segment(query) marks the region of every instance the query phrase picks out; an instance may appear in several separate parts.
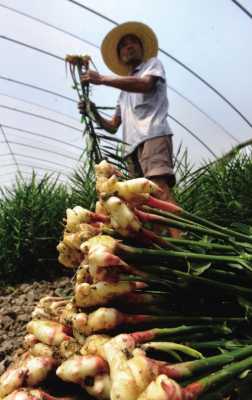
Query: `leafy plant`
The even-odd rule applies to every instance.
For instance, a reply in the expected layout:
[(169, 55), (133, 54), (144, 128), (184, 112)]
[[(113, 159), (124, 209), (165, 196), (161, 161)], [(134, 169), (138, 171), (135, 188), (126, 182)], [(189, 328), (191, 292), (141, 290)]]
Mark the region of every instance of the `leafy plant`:
[(0, 241), (1, 245), (0, 262), (0, 279), (3, 280), (15, 281), (26, 280), (33, 278), (42, 278), (56, 275), (58, 273), (62, 274), (62, 269), (58, 266), (56, 246), (59, 240), (62, 230), (61, 224), (67, 207), (71, 206), (69, 194), (65, 186), (59, 183), (57, 179), (53, 179), (51, 176), (45, 175), (42, 179), (38, 180), (34, 172), (29, 182), (18, 176), (16, 182), (14, 186), (10, 188), (1, 189), (0, 212)]
[(251, 152), (234, 152), (211, 164), (206, 164), (197, 171), (193, 173), (188, 173), (188, 166), (186, 172), (180, 180), (176, 192), (178, 201), (186, 210), (196, 213), (200, 216), (204, 217), (221, 224), (229, 226), (235, 223), (252, 224), (252, 211), (251, 206), (252, 184), (252, 161)]
[(97, 198), (95, 184), (95, 179), (94, 170), (89, 170), (87, 165), (87, 161), (86, 161), (76, 169), (73, 173), (70, 179), (71, 187), (71, 202), (73, 206), (79, 205), (90, 210), (95, 210), (95, 205)]

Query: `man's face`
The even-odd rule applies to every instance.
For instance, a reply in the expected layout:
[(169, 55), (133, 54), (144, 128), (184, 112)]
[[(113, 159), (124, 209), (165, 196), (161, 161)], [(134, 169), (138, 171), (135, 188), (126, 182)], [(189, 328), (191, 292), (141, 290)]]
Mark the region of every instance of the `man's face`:
[(124, 64), (129, 65), (137, 63), (141, 63), (143, 59), (143, 49), (140, 40), (134, 35), (125, 35), (120, 41), (118, 45), (118, 54), (120, 59)]

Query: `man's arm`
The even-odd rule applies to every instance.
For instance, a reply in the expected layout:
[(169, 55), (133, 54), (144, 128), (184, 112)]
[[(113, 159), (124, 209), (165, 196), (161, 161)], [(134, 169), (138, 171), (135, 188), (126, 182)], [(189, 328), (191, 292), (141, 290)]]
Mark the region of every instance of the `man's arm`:
[(102, 117), (100, 113), (96, 110), (96, 111), (94, 114), (97, 122), (103, 129), (112, 134), (115, 134), (121, 124), (121, 119), (119, 116), (115, 115), (113, 115), (112, 119), (109, 120), (109, 119)]
[[(94, 103), (91, 103), (91, 109), (96, 121), (103, 129), (112, 134), (115, 134), (117, 130), (121, 124), (121, 117), (115, 114), (111, 119), (109, 119), (102, 117), (100, 113), (98, 111)], [(79, 110), (81, 114), (85, 112), (86, 106), (85, 102), (80, 102), (78, 105)]]
[(81, 76), (81, 81), (84, 83), (91, 83), (97, 85), (103, 85), (112, 87), (117, 88), (124, 91), (131, 92), (142, 93), (146, 93), (150, 92), (153, 88), (158, 78), (157, 76), (147, 75), (143, 77), (127, 76), (110, 76), (100, 75), (99, 73), (90, 70), (85, 74)]

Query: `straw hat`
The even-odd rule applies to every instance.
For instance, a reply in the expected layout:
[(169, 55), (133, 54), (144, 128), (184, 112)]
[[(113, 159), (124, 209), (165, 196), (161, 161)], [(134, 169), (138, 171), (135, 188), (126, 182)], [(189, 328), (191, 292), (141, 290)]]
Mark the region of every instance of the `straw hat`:
[(158, 49), (158, 41), (156, 36), (152, 29), (146, 25), (142, 23), (138, 22), (130, 21), (117, 26), (108, 33), (102, 42), (101, 51), (104, 61), (110, 70), (119, 75), (128, 75), (130, 68), (129, 66), (123, 64), (120, 60), (118, 56), (117, 47), (120, 40), (126, 35), (132, 34), (138, 37), (142, 44), (144, 52), (143, 57), (143, 61), (147, 61), (148, 59), (157, 55)]

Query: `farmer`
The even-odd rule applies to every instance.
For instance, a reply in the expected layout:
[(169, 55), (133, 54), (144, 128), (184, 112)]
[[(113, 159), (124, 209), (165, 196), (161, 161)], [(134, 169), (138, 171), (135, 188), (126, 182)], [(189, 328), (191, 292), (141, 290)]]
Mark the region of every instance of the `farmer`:
[[(121, 90), (114, 116), (110, 120), (102, 117), (92, 102), (92, 110), (99, 125), (108, 132), (115, 133), (121, 124), (123, 129), (123, 139), (127, 144), (125, 155), (131, 174), (137, 176), (145, 176), (160, 186), (164, 190), (161, 199), (173, 201), (171, 190), (175, 183), (175, 178), (173, 170), (172, 151), (172, 132), (167, 122), (168, 106), (166, 77), (163, 65), (157, 58), (158, 46), (157, 37), (150, 27), (142, 23), (136, 22), (127, 22), (116, 27), (108, 33), (103, 41), (101, 49), (104, 62), (115, 75), (111, 76), (106, 76), (91, 70), (81, 76), (81, 82), (112, 87)], [(78, 104), (80, 112), (84, 112), (86, 103), (82, 102)]]

